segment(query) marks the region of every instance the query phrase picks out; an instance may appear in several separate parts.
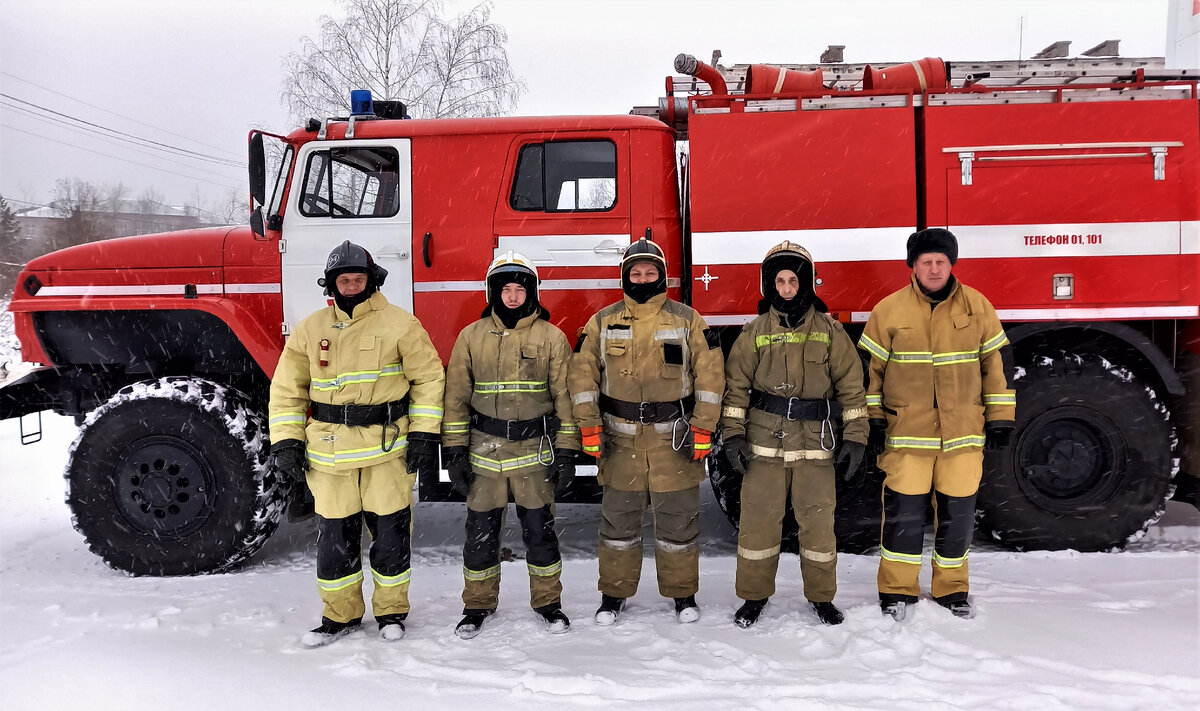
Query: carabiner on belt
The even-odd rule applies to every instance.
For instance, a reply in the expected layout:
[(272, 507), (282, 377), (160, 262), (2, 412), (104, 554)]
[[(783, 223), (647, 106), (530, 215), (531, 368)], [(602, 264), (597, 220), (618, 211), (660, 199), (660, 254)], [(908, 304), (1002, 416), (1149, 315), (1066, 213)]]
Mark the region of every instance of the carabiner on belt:
[[(837, 443), (836, 436), (836, 430), (831, 417), (831, 403), (827, 397), (825, 400), (826, 409), (825, 416), (821, 423), (820, 443), (822, 451), (833, 452), (836, 448)], [(826, 435), (828, 434), (830, 444), (826, 447)]]

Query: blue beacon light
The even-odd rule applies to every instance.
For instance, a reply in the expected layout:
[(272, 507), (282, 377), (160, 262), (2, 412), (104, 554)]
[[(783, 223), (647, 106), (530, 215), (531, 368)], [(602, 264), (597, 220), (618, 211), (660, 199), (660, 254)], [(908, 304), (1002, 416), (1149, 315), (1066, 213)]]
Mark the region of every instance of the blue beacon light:
[(351, 115), (358, 116), (374, 116), (374, 110), (371, 92), (370, 90), (352, 90), (350, 103), (351, 109)]

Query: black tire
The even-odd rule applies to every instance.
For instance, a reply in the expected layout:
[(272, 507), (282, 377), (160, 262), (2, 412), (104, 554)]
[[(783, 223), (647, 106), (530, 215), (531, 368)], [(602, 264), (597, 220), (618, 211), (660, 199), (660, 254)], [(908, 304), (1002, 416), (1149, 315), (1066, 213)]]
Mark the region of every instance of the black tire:
[(196, 379), (166, 378), (128, 385), (87, 417), (71, 450), (65, 474), (68, 483), (67, 502), (72, 511), (74, 527), (83, 535), (89, 548), (113, 568), (135, 575), (183, 575), (225, 571), (253, 555), (275, 530), (286, 506), (289, 486), (266, 466), (266, 429), (261, 417), (253, 411), (244, 395), (214, 383)]
[(1119, 548), (1145, 531), (1162, 514), (1172, 489), (1175, 436), (1163, 401), (1154, 390), (1129, 371), (1092, 356), (1061, 354), (1029, 365), (1017, 376), (1017, 428), (1008, 449), (986, 453), (979, 502), (982, 529), (1004, 545), (1018, 549), (1068, 549), (1098, 551)]
[[(839, 477), (837, 484), (837, 507), (835, 513), (835, 531), (840, 552), (857, 554), (865, 552), (879, 543), (882, 473), (875, 468), (873, 459), (869, 458), (855, 479), (847, 483)], [(735, 530), (740, 525), (740, 494), (742, 475), (732, 469), (719, 451), (709, 459), (709, 478), (717, 503)], [(797, 526), (790, 500), (784, 514), (781, 547), (784, 552), (798, 553)]]

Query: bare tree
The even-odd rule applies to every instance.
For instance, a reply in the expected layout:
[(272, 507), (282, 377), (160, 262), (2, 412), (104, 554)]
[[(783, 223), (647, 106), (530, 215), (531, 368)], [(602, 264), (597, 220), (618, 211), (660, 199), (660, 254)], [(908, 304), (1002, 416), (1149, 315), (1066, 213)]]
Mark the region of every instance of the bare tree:
[(164, 202), (165, 196), (153, 186), (149, 186), (140, 193), (137, 199), (137, 209), (140, 214), (155, 214), (160, 212), (164, 206)]
[(320, 39), (304, 38), (300, 50), (290, 53), (284, 60), (285, 79), (281, 96), (294, 121), (346, 113), (350, 89), (370, 89), (376, 99), (403, 100), (411, 115), (420, 118), (498, 116), (512, 111), (525, 88), (509, 63), (506, 48), (508, 37), (503, 27), (490, 21), (491, 3), (486, 1), (453, 19), (442, 18), (443, 7), (438, 0), (342, 0), (346, 11), (345, 19), (322, 16)]

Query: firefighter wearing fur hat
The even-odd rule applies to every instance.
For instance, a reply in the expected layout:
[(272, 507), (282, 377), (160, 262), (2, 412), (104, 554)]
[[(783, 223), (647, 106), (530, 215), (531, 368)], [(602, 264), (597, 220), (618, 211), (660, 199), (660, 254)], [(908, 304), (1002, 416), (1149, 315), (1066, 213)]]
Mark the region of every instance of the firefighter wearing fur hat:
[(372, 610), (383, 640), (402, 639), (409, 606), (411, 503), (416, 473), (437, 471), (437, 449), (442, 417), (443, 371), (440, 359), (425, 330), (413, 315), (389, 302), (379, 290), (387, 274), (362, 247), (346, 241), (330, 252), (321, 284), (334, 302), (302, 320), (287, 341), (271, 382), (269, 410), (272, 467), (301, 486), (305, 481), (313, 495), (318, 522), (317, 583), (324, 608), (320, 625), (305, 635), (301, 643), (310, 648), (327, 644), (359, 627), (365, 611), (361, 543), (364, 523), (370, 533), (369, 570), (373, 579)]
[(791, 499), (799, 532), (799, 556), (805, 596), (823, 624), (840, 624), (844, 618), (833, 602), (836, 590), (835, 463), (849, 480), (856, 474), (863, 459), (868, 430), (862, 367), (852, 341), (815, 293), (815, 272), (811, 256), (802, 246), (786, 241), (772, 248), (762, 261), (760, 315), (745, 326), (733, 346), (726, 367), (727, 387), (722, 414), (723, 445), (721, 455), (733, 470), (743, 475), (736, 574), (736, 594), (745, 601), (735, 614), (735, 623), (744, 628), (756, 623), (774, 590), (786, 504)]
[(672, 599), (679, 622), (698, 620), (699, 486), (705, 476), (704, 459), (709, 453), (724, 388), (723, 359), (718, 336), (695, 310), (666, 297), (667, 263), (660, 247), (643, 238), (626, 249), (620, 266), (624, 299), (599, 311), (588, 321), (576, 345), (568, 374), (576, 423), (581, 427), (584, 452), (598, 459), (598, 479), (603, 488), (602, 519), (599, 531), (599, 590), (603, 597), (594, 619), (600, 625), (614, 624), (627, 599), (636, 593), (641, 573), (643, 550), (641, 531), (647, 505), (653, 513), (659, 594)]
[(884, 298), (873, 309), (858, 345), (870, 354), (868, 396), (872, 448), (879, 452), (878, 467), (885, 472), (878, 587), (882, 612), (898, 620), (905, 618), (908, 605), (918, 600), (926, 506), (933, 500), (936, 524), (931, 589), (933, 599), (961, 618), (974, 615), (968, 596), (968, 553), (974, 526), (975, 500), (982, 473), (983, 450), (1005, 448), (1014, 429), (1016, 396), (1013, 388), (1011, 347), (993, 306), (981, 293), (961, 283), (950, 273), (959, 256), (956, 237), (944, 228), (929, 228), (911, 234), (907, 246), (907, 264), (913, 271), (909, 285)]
[(459, 638), (474, 638), (497, 608), (500, 580), (500, 534), (509, 496), (513, 498), (526, 546), (531, 605), (552, 633), (567, 632), (570, 622), (561, 607), (561, 560), (554, 522), (554, 497), (571, 483), (580, 445), (578, 427), (574, 424), (567, 385), (567, 364), (572, 350), (561, 330), (549, 323), (549, 312), (539, 304), (537, 271), (529, 260), (511, 250), (491, 263), (486, 274), (486, 307), (480, 319), (463, 329), (455, 342), (447, 368), (443, 433), (443, 458), (455, 490), (467, 498), (466, 541), (464, 545), (464, 616), (455, 629)]

